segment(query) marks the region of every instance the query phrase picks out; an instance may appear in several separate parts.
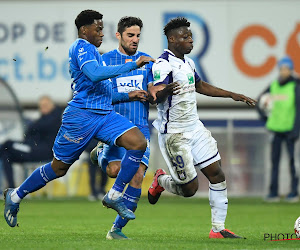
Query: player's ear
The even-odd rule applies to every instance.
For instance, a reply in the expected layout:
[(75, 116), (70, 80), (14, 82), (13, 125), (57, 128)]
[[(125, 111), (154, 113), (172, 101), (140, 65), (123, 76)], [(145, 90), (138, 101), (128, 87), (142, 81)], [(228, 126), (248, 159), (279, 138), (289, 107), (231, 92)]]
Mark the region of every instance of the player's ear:
[(115, 32), (117, 33), (115, 34), (117, 39), (120, 40), (121, 38), (121, 34), (119, 32)]
[(79, 30), (81, 34), (82, 33), (84, 36), (86, 33), (86, 27), (85, 26), (81, 26)]
[(174, 43), (175, 41), (175, 37), (173, 35), (169, 35), (171, 36), (168, 36), (167, 40), (168, 38), (168, 42)]

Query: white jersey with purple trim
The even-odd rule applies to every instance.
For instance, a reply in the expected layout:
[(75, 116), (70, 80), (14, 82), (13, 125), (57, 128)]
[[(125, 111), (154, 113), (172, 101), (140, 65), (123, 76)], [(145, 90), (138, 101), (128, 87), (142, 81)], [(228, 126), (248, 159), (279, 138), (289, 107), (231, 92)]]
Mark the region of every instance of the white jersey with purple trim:
[(195, 65), (192, 59), (185, 56), (183, 60), (177, 57), (169, 50), (165, 50), (163, 54), (157, 59), (155, 65), (154, 63), (152, 69), (154, 80), (154, 85), (165, 84), (169, 84), (173, 82), (178, 82), (180, 85), (180, 93), (177, 95), (169, 96), (165, 102), (157, 104), (158, 114), (158, 118), (153, 122), (153, 126), (161, 133), (180, 133), (194, 130), (197, 127), (202, 126), (204, 127), (197, 114), (197, 107), (195, 83), (201, 80), (195, 69)]

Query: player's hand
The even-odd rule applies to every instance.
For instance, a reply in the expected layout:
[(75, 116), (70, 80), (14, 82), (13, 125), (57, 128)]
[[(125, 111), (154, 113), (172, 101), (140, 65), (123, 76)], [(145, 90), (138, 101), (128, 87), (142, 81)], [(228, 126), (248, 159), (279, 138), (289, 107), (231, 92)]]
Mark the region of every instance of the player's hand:
[(131, 101), (147, 101), (148, 94), (149, 93), (144, 90), (135, 90), (137, 91), (132, 91), (128, 93), (129, 99)]
[(158, 101), (157, 100), (159, 95), (160, 97), (159, 99), (161, 100), (170, 95), (175, 95), (179, 94), (180, 90), (180, 84), (176, 82), (173, 82), (173, 83), (166, 85), (167, 84), (162, 84), (155, 86), (151, 86), (149, 89), (148, 87), (149, 95), (148, 99), (151, 104), (153, 104)]
[(248, 105), (251, 106), (255, 106), (257, 102), (257, 101), (241, 94), (233, 93), (231, 93), (231, 98), (236, 101), (239, 101), (244, 102)]
[(180, 93), (180, 84), (177, 82), (173, 82), (173, 83), (166, 85), (165, 90), (167, 94), (172, 95), (176, 95)]
[(140, 56), (136, 61), (137, 66), (140, 67), (144, 66), (144, 65), (149, 63), (150, 62), (155, 62), (155, 59), (154, 59), (150, 57), (144, 56)]

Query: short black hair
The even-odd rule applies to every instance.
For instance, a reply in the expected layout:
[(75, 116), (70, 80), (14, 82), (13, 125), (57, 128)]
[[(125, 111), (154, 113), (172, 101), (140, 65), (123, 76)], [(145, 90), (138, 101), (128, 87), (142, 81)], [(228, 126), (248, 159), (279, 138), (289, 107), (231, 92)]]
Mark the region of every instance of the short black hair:
[(92, 10), (85, 10), (78, 14), (78, 15), (75, 20), (75, 24), (78, 30), (79, 30), (81, 26), (88, 25), (94, 23), (94, 20), (98, 20), (98, 19), (102, 20), (103, 16), (102, 14), (96, 11)]
[(167, 37), (169, 33), (172, 30), (182, 27), (190, 27), (190, 22), (184, 17), (176, 17), (178, 18), (174, 18), (169, 21), (164, 27), (164, 33)]
[(125, 29), (136, 25), (140, 27), (141, 30), (143, 26), (143, 23), (141, 19), (137, 17), (128, 16), (124, 16), (126, 17), (123, 17), (119, 20), (117, 28), (117, 30), (121, 35), (125, 30)]

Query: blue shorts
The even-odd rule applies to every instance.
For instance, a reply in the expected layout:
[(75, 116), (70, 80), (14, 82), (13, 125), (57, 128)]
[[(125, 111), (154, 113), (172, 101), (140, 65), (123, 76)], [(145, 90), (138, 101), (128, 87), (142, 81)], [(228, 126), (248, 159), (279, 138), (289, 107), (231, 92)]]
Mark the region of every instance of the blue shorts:
[(65, 163), (70, 164), (74, 163), (85, 149), (90, 141), (94, 138), (109, 145), (115, 145), (117, 138), (129, 130), (136, 126), (126, 118), (113, 111), (105, 115), (98, 114), (84, 109), (77, 108), (69, 105), (64, 112), (60, 129), (54, 143), (53, 150), (55, 158)]
[[(121, 161), (126, 152), (126, 149), (122, 147), (120, 147), (113, 145), (107, 145), (105, 144), (103, 148), (103, 159), (105, 159), (108, 163), (110, 162), (117, 161)], [(137, 125), (137, 126), (139, 129), (144, 135), (147, 141), (147, 147), (145, 152), (141, 161), (146, 167), (148, 167), (150, 154), (150, 134), (149, 127), (147, 126), (141, 126)], [(106, 169), (103, 169), (104, 172), (106, 172)]]

